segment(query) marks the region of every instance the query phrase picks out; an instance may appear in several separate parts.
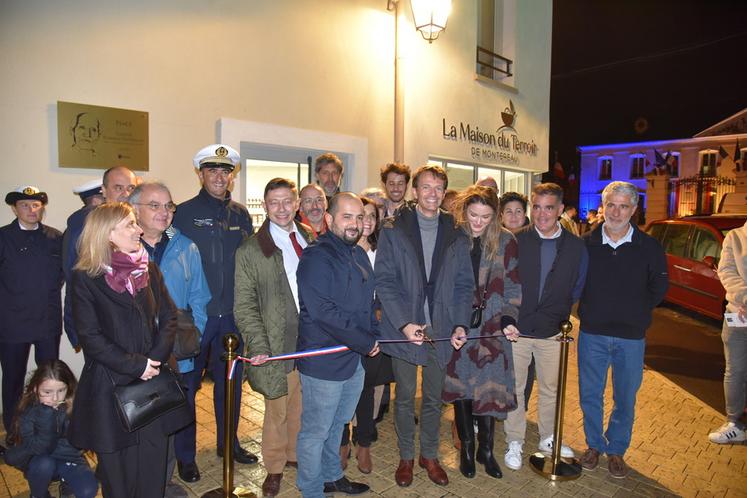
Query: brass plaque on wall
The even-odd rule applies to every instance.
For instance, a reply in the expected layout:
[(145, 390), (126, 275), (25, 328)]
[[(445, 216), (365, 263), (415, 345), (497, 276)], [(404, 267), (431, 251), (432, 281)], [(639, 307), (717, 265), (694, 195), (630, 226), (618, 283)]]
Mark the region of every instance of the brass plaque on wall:
[(60, 167), (106, 169), (115, 166), (125, 166), (132, 170), (148, 171), (149, 167), (148, 112), (57, 101), (58, 155)]

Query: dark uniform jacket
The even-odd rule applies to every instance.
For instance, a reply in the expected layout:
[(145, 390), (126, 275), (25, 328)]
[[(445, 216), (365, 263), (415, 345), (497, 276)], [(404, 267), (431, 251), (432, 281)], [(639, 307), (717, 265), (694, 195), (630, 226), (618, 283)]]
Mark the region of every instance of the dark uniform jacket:
[[(395, 217), (384, 220), (378, 244), (375, 267), (377, 283), (377, 296), (382, 306), (382, 317), (380, 329), (382, 339), (405, 339), (401, 329), (409, 323), (425, 324), (424, 302), (428, 298), (432, 327), (426, 332), (433, 338), (450, 337), (456, 327), (461, 325), (468, 332), (475, 284), (470, 254), (471, 241), (461, 229), (456, 228), (453, 217), (444, 211), (440, 213), (438, 233), (432, 261), (430, 279), (426, 278), (421, 236), (414, 204), (402, 206)], [(424, 365), (427, 360), (427, 345), (419, 346), (411, 344), (381, 344), (383, 352), (413, 364)], [(448, 341), (436, 342), (439, 364), (444, 368), (452, 356), (453, 348)]]
[(78, 258), (77, 243), (82, 233), (87, 215), (95, 208), (88, 206), (84, 206), (69, 216), (67, 220), (67, 227), (63, 235), (62, 250), (62, 261), (65, 278), (66, 290), (64, 304), (64, 325), (65, 331), (71, 343), (74, 347), (78, 346), (77, 335), (75, 331), (72, 315), (72, 296), (69, 290), (72, 286), (72, 272)]
[(253, 233), (253, 226), (247, 209), (242, 205), (231, 200), (229, 191), (224, 200), (215, 199), (203, 187), (197, 196), (179, 205), (173, 220), (173, 225), (196, 244), (200, 253), (204, 271), (212, 297), (207, 307), (208, 317), (233, 314), (234, 292), (235, 252), (242, 242)]
[(0, 228), (0, 343), (30, 343), (59, 336), (62, 331), (62, 318), (61, 291), (63, 279), (61, 253), (62, 249), (62, 235), (58, 230), (40, 223), (36, 230), (21, 230), (17, 219), (10, 224)]
[[(85, 359), (85, 363), (75, 398), (69, 437), (70, 442), (77, 447), (106, 453), (113, 452), (138, 443), (138, 431), (127, 432), (115, 408), (114, 385), (125, 385), (139, 378), (145, 370), (148, 358), (164, 362), (170, 359), (176, 331), (176, 309), (169, 295), (160, 272), (154, 263), (148, 263), (149, 285), (139, 291), (133, 296), (128, 292), (119, 293), (110, 288), (103, 276), (92, 278), (80, 270), (73, 271), (73, 316)], [(182, 408), (174, 410), (151, 423), (160, 425), (164, 435), (170, 434), (190, 423), (193, 417), (186, 403)], [(158, 328), (155, 319), (158, 314)]]

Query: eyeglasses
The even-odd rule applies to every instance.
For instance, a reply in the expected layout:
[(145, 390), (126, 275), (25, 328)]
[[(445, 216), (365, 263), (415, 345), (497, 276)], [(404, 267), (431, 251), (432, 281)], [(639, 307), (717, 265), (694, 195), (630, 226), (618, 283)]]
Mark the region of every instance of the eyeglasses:
[(151, 202), (149, 203), (134, 203), (137, 205), (146, 206), (153, 211), (159, 211), (162, 207), (169, 212), (174, 213), (177, 207), (175, 203), (171, 202), (164, 204), (159, 203), (155, 202)]

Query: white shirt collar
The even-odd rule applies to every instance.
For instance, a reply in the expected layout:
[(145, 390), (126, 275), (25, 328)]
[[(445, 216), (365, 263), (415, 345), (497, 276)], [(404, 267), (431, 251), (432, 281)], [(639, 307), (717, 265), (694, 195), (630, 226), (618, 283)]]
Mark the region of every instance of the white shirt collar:
[(292, 231), (298, 233), (297, 228), (294, 221), (291, 225), (291, 230), (287, 231), (282, 228), (274, 222), (270, 221), (269, 223), (270, 231), (273, 235), (280, 237), (281, 236), (289, 239), (289, 235)]
[(33, 231), (38, 229), (39, 227), (39, 223), (36, 223), (34, 227), (32, 228), (28, 228), (24, 227), (18, 220), (18, 225), (21, 230), (26, 231)]
[(602, 245), (606, 244), (611, 246), (614, 249), (625, 243), (632, 242), (632, 238), (634, 230), (632, 225), (629, 222), (629, 228), (625, 235), (620, 239), (616, 241), (612, 241), (610, 237), (607, 235), (604, 223), (601, 228), (602, 232)]
[(540, 238), (545, 239), (555, 239), (560, 237), (562, 232), (562, 230), (561, 226), (559, 222), (556, 222), (556, 232), (554, 232), (550, 237), (543, 235), (537, 228), (535, 224), (534, 227), (538, 234)]

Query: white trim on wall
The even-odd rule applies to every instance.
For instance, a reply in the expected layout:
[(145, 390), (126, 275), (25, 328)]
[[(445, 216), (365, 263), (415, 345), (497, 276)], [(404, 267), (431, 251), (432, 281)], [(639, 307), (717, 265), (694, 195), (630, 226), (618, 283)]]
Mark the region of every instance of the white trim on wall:
[[(368, 151), (368, 138), (314, 130), (304, 129), (259, 122), (239, 120), (230, 118), (220, 118), (218, 122), (218, 142), (229, 145), (239, 151), (243, 142), (248, 142), (287, 147), (335, 151), (347, 154), (348, 158), (345, 168), (343, 184), (355, 193), (367, 187)], [(240, 179), (237, 185), (236, 199), (244, 199), (246, 192), (245, 184), (247, 175), (243, 175), (239, 172)], [(242, 158), (242, 165), (246, 158)]]

